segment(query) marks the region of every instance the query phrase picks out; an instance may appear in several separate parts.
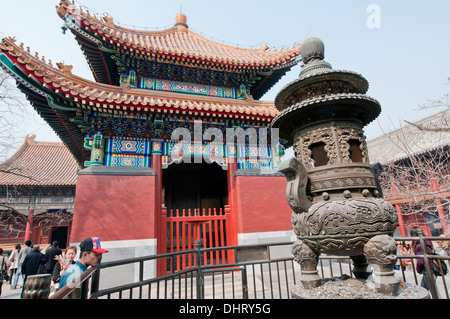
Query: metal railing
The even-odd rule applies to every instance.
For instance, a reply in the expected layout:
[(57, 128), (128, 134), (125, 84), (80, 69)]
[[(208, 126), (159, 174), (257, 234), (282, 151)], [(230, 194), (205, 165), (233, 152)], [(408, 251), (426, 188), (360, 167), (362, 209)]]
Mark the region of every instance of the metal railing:
[[(450, 277), (450, 274), (443, 275), (442, 272), (437, 276), (433, 274), (431, 263), (436, 260), (442, 260), (447, 263), (447, 268), (450, 268), (450, 256), (430, 254), (427, 253), (426, 245), (425, 241), (449, 241), (450, 237), (431, 237), (421, 236), (417, 237), (407, 237), (395, 238), (397, 242), (406, 242), (419, 241), (423, 255), (404, 255), (398, 254), (398, 258), (401, 266), (403, 260), (412, 260), (409, 274), (404, 267), (400, 267), (401, 275), (403, 282), (410, 282), (413, 277), (413, 284), (421, 284), (424, 276), (428, 277), (429, 291), (432, 299), (450, 299), (447, 282)], [(415, 264), (418, 258), (425, 260), (424, 261), (426, 272), (425, 274), (418, 274), (416, 270)]]
[[(294, 261), (292, 256), (278, 258), (271, 256), (284, 246), (288, 249), (292, 243), (281, 243), (245, 246), (233, 246), (218, 248), (202, 248), (201, 243), (197, 242), (196, 248), (188, 251), (176, 252), (100, 263), (96, 268), (87, 270), (93, 272), (82, 278), (85, 283), (82, 298), (133, 299), (287, 299), (291, 297), (290, 289), (299, 284), (300, 266)], [(403, 282), (419, 285), (422, 276), (431, 276), (430, 296), (434, 299), (442, 298), (449, 299), (447, 280), (450, 275), (433, 278), (431, 271), (424, 275), (416, 273), (414, 262), (418, 258), (423, 258), (427, 269), (431, 270), (431, 261), (435, 259), (442, 259), (450, 263), (450, 256), (422, 255), (401, 255), (398, 251), (398, 258), (400, 262), (405, 259), (413, 261), (411, 269), (400, 268), (397, 272)], [(353, 277), (352, 270), (353, 266), (350, 257), (330, 256), (320, 256), (318, 270), (320, 275), (324, 278), (348, 276)], [(178, 271), (159, 277), (153, 277), (146, 273), (146, 266), (154, 267), (159, 260), (163, 260), (168, 264), (172, 264), (173, 260), (187, 254), (194, 256), (196, 260), (196, 266), (191, 268)], [(101, 274), (109, 269), (116, 270), (125, 265), (135, 265), (137, 270), (137, 281), (116, 285), (100, 289)], [(208, 252), (222, 250), (232, 251), (236, 257), (234, 264), (204, 265), (202, 259)], [(410, 237), (406, 238), (395, 238), (398, 243), (419, 240), (423, 246), (425, 241), (450, 240), (449, 237)], [(53, 295), (51, 299), (59, 299), (71, 293), (73, 289), (66, 289), (65, 294)], [(249, 250), (257, 252), (255, 257), (242, 252)], [(91, 282), (90, 295), (86, 295), (89, 278)], [(118, 271), (114, 274), (118, 275), (122, 272)], [(107, 285), (102, 281), (102, 286)]]

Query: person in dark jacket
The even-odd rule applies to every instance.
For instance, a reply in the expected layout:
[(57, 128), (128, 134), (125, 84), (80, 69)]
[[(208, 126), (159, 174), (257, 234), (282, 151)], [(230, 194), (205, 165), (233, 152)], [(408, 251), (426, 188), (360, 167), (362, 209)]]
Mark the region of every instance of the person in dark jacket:
[[(422, 274), (422, 278), (420, 286), (428, 290), (429, 291), (431, 286), (429, 281), (429, 277), (427, 275), (425, 263), (423, 258), (416, 258), (416, 271), (421, 274)], [(423, 255), (422, 248), (420, 241), (414, 241), (411, 245), (412, 252), (416, 255)], [(419, 227), (413, 226), (410, 230), (410, 237), (418, 237), (420, 231), (423, 231)], [(428, 240), (425, 240), (426, 254), (432, 254), (433, 248), (432, 242)], [(433, 281), (435, 279), (434, 273), (432, 274)]]
[(45, 254), (47, 261), (45, 267), (46, 265), (46, 270), (48, 274), (52, 274), (55, 267), (55, 265), (59, 262), (54, 258), (59, 255), (59, 256), (63, 255), (61, 249), (57, 246), (59, 245), (58, 241), (53, 241), (52, 246), (52, 247), (48, 249), (45, 253)]
[(21, 297), (22, 298), (23, 293), (27, 277), (32, 275), (41, 274), (45, 274), (46, 272), (45, 265), (47, 261), (46, 256), (39, 251), (39, 245), (34, 245), (32, 251), (26, 256), (22, 265), (22, 271), (24, 278), (22, 290)]
[(32, 251), (32, 243), (30, 240), (26, 240), (25, 243), (25, 247), (21, 248), (20, 252), (19, 253), (19, 264), (13, 284), (12, 289), (15, 289), (17, 286), (19, 278), (22, 278), (22, 287), (23, 285), (23, 280), (24, 276), (22, 272), (22, 266), (26, 256)]

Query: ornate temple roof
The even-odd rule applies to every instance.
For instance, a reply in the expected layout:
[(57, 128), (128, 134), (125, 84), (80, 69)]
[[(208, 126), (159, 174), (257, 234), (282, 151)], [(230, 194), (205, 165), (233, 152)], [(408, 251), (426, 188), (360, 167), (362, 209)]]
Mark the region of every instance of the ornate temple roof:
[(188, 28), (185, 15), (178, 13), (175, 25), (171, 28), (161, 31), (139, 31), (125, 28), (115, 25), (112, 17), (104, 17), (100, 19), (78, 8), (66, 0), (62, 0), (57, 8), (57, 13), (64, 19), (67, 13), (78, 23), (93, 32), (97, 37), (104, 38), (114, 47), (122, 47), (141, 54), (155, 54), (163, 56), (170, 60), (174, 58), (185, 59), (193, 63), (197, 60), (204, 63), (221, 65), (225, 68), (264, 68), (273, 67), (288, 62), (300, 54), (300, 43), (289, 49), (277, 51), (264, 47), (253, 49), (232, 46), (211, 40)]
[(142, 89), (124, 86), (109, 85), (87, 80), (71, 73), (72, 66), (56, 63), (57, 67), (53, 66), (51, 61), (47, 61), (37, 53), (33, 54), (21, 44), (17, 45), (14, 38), (3, 38), (0, 44), (0, 66), (15, 79), (19, 87), (36, 110), (49, 124), (71, 151), (79, 162), (83, 163), (89, 156), (89, 151), (83, 149), (84, 135), (77, 124), (71, 121), (84, 111), (89, 111), (126, 116), (133, 114), (165, 115), (177, 117), (186, 116), (207, 118), (220, 121), (224, 119), (240, 123), (253, 122), (269, 124), (278, 111), (275, 107), (273, 102), (257, 101), (250, 99), (234, 99)]
[(17, 46), (13, 38), (4, 38), (0, 44), (0, 50), (7, 54), (12, 59), (15, 66), (19, 67), (42, 86), (73, 100), (73, 106), (60, 107), (75, 111), (77, 107), (81, 109), (91, 109), (95, 111), (102, 111), (111, 113), (119, 111), (137, 112), (158, 111), (165, 113), (182, 112), (203, 112), (207, 115), (228, 115), (225, 117), (248, 119), (253, 118), (268, 119), (274, 117), (278, 112), (274, 106), (273, 102), (269, 102), (249, 100), (241, 100), (184, 94), (101, 84), (84, 79), (71, 73), (72, 66), (58, 63), (56, 69), (50, 62), (42, 61), (37, 54), (34, 56), (23, 49), (23, 45)]
[(0, 165), (0, 185), (17, 186), (75, 186), (77, 179), (77, 173), (79, 166), (67, 147), (62, 143), (40, 142), (35, 141), (36, 134), (31, 136), (27, 136), (23, 145), (12, 157)]
[[(0, 50), (13, 58), (26, 72), (44, 86), (73, 99), (76, 103), (75, 107), (91, 109), (98, 111), (113, 112), (118, 110), (123, 111), (144, 111), (171, 108), (165, 112), (176, 111), (201, 111), (212, 114), (217, 113), (223, 113), (235, 118), (258, 117), (274, 117), (278, 112), (272, 102), (241, 100), (232, 100), (224, 98), (211, 98), (207, 96), (201, 96), (143, 89), (107, 85), (90, 81), (72, 74), (70, 65), (57, 64), (58, 68), (24, 51), (23, 46), (17, 46), (14, 39), (4, 38), (0, 44)], [(115, 108), (110, 108), (113, 103)]]
[[(174, 26), (163, 31), (141, 31), (124, 28), (114, 24), (113, 18), (108, 16), (100, 18), (93, 16), (65, 0), (61, 0), (60, 4), (57, 8), (57, 12), (74, 35), (84, 53), (96, 80), (102, 83), (117, 85), (123, 65), (152, 69), (152, 65), (148, 66), (149, 61), (156, 61), (159, 66), (170, 66), (170, 69), (181, 69), (177, 76), (182, 76), (188, 72), (185, 68), (196, 68), (196, 73), (206, 81), (213, 81), (220, 77), (223, 71), (231, 75), (220, 81), (229, 81), (230, 77), (234, 78), (233, 84), (244, 83), (249, 89), (254, 99), (259, 99), (289, 70), (300, 61), (300, 44), (295, 44), (290, 48), (277, 49), (271, 50), (267, 45), (261, 45), (259, 49), (243, 48), (214, 41), (190, 29), (187, 24), (187, 17), (183, 14), (178, 14)], [(170, 72), (164, 70), (165, 75)]]

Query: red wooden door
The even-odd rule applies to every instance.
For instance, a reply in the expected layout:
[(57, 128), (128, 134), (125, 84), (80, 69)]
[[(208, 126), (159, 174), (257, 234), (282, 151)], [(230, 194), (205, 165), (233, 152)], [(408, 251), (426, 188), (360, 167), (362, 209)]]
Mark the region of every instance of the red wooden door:
[[(171, 210), (167, 214), (167, 210), (163, 210), (161, 222), (161, 229), (167, 232), (161, 231), (159, 240), (165, 241), (162, 247), (167, 247), (167, 253), (194, 250), (196, 240), (203, 240), (203, 248), (211, 248), (224, 247), (232, 244), (232, 231), (229, 206), (228, 205), (223, 209), (195, 209)], [(191, 268), (196, 266), (196, 259), (194, 253), (188, 253), (179, 255), (167, 261), (166, 265), (160, 265), (158, 275), (162, 275), (168, 272), (174, 272)], [(234, 252), (223, 250), (203, 252), (202, 261), (203, 265), (214, 265), (230, 263), (234, 262)]]

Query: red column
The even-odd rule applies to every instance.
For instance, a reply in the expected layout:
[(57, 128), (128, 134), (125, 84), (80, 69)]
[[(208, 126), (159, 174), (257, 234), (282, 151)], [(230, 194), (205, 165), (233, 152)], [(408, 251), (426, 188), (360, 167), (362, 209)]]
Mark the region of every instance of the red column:
[(399, 221), (399, 225), (402, 237), (407, 237), (406, 235), (406, 231), (404, 223), (403, 217), (400, 206), (399, 204), (395, 204), (395, 207), (397, 212), (397, 216)]
[[(154, 223), (155, 227), (155, 233), (157, 237), (157, 254), (162, 254), (167, 252), (165, 242), (163, 239), (166, 235), (166, 229), (162, 223), (162, 142), (152, 142), (151, 167), (156, 174), (155, 189), (155, 196), (154, 200), (155, 210), (155, 219)], [(159, 259), (157, 263), (157, 272), (158, 276), (163, 275), (165, 271), (164, 259)]]
[(26, 225), (24, 240), (24, 242), (27, 240), (34, 242), (36, 236), (33, 234), (34, 220), (35, 197), (31, 196), (33, 197), (30, 197), (29, 208)]
[(25, 234), (24, 238), (24, 242), (28, 240), (33, 241), (33, 233), (32, 233), (34, 218), (33, 220), (34, 213), (34, 209), (30, 209), (28, 212)]
[[(442, 230), (444, 234), (447, 234), (447, 228), (445, 214), (442, 206), (442, 202), (438, 197), (435, 202), (437, 207), (439, 219), (442, 226)], [(440, 190), (440, 186), (436, 178), (432, 178), (431, 182), (430, 180), (431, 188), (432, 192), (437, 194)]]
[[(161, 214), (159, 224), (160, 222), (160, 227), (157, 227), (157, 233), (156, 231), (157, 237), (157, 253), (159, 254), (163, 253), (167, 253), (166, 249), (167, 245), (166, 227), (163, 228), (161, 225), (167, 225), (167, 208), (162, 206), (161, 210)], [(159, 277), (167, 274), (166, 260), (161, 258), (160, 257), (157, 261), (157, 276)]]
[[(227, 206), (225, 209), (225, 213), (229, 212), (229, 221), (232, 226), (227, 229), (232, 232), (228, 236), (227, 232), (227, 246), (234, 246), (238, 244), (237, 233), (238, 235), (238, 225), (236, 195), (235, 179), (234, 175), (238, 168), (237, 160), (236, 156), (229, 156), (227, 159), (227, 173), (228, 193), (229, 209)], [(230, 263), (234, 262), (235, 257), (234, 254), (234, 249), (228, 252), (229, 261)]]
[(447, 225), (445, 215), (445, 213), (442, 206), (442, 201), (439, 199), (437, 199), (436, 202), (436, 204), (438, 208), (438, 214), (440, 221), (440, 222), (442, 226), (442, 230), (444, 234), (447, 234)]
[(155, 200), (154, 198), (155, 208), (156, 217), (155, 219), (156, 223), (155, 224), (155, 229), (156, 231), (160, 228), (159, 225), (161, 215), (162, 195), (162, 168), (161, 163), (162, 163), (160, 154), (153, 154), (151, 157), (151, 167), (157, 175), (155, 186)]
[(234, 175), (238, 168), (237, 158), (235, 154), (231, 154), (231, 155), (227, 157), (227, 172), (228, 194), (228, 198), (230, 209), (230, 215), (232, 235), (230, 236), (232, 240), (232, 245), (238, 245), (237, 239), (238, 227), (237, 222), (238, 224), (237, 211), (236, 194), (235, 179)]

